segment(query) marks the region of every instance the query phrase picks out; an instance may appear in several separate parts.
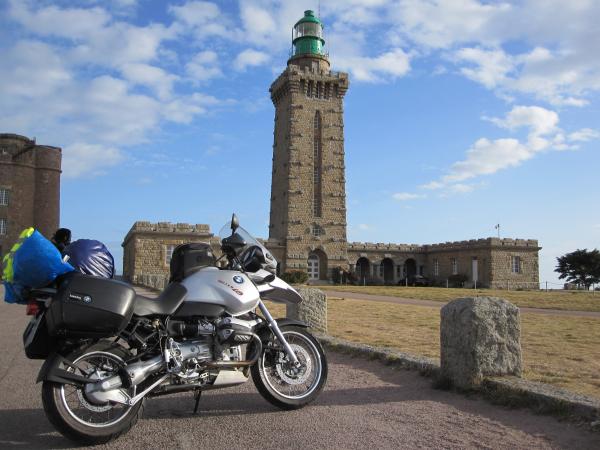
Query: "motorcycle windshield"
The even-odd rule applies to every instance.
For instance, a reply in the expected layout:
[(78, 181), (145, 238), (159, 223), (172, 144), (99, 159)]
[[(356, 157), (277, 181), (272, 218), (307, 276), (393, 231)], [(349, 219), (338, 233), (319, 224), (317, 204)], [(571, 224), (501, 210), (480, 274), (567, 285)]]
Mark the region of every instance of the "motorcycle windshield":
[[(258, 246), (262, 251), (266, 259), (269, 266), (275, 267), (277, 266), (277, 262), (268, 249), (255, 238), (246, 230), (242, 227), (238, 226), (235, 231), (235, 234), (237, 234), (244, 239), (246, 245), (238, 251), (238, 255), (242, 254), (249, 248), (254, 246)], [(221, 240), (231, 236), (231, 231), (230, 222), (228, 222), (220, 229), (219, 236)]]

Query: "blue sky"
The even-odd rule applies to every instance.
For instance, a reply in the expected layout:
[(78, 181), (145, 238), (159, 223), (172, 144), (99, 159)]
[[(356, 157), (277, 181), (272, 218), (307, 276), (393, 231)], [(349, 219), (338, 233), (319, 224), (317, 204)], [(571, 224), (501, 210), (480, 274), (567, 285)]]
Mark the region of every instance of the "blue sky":
[[(501, 223), (501, 236), (540, 239), (540, 281), (558, 282), (553, 270), (556, 256), (575, 249), (599, 247), (600, 224), (598, 176), (600, 125), (600, 3), (595, 1), (522, 0), (517, 2), (417, 0), (322, 0), (320, 9), (333, 68), (350, 73), (351, 84), (345, 100), (345, 124), (349, 239), (355, 241), (429, 243), (495, 236), (494, 224)], [(39, 143), (63, 147), (61, 225), (73, 229), (74, 237), (104, 240), (120, 262), (122, 239), (135, 220), (208, 223), (215, 233), (234, 210), (249, 231), (267, 237), (274, 111), (267, 88), (285, 66), (290, 46), (291, 27), (307, 8), (317, 9), (317, 2), (258, 0), (209, 2), (193, 1), (108, 0), (52, 1), (0, 0), (0, 131), (35, 136)]]

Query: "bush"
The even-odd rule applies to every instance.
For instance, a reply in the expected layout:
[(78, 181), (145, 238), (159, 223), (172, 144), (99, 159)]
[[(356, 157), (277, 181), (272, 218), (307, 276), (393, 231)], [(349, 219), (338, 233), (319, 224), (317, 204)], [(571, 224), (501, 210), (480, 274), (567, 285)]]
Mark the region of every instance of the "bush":
[(464, 285), (464, 283), (468, 281), (468, 276), (463, 274), (455, 274), (448, 277), (448, 280), (450, 287), (458, 288), (462, 288)]
[(281, 279), (288, 283), (293, 284), (305, 284), (308, 280), (308, 275), (305, 271), (297, 270), (293, 270), (291, 271), (287, 271), (281, 275)]
[(356, 278), (353, 274), (348, 271), (343, 269), (343, 268), (338, 266), (332, 270), (332, 275), (331, 279), (334, 284), (356, 284)]

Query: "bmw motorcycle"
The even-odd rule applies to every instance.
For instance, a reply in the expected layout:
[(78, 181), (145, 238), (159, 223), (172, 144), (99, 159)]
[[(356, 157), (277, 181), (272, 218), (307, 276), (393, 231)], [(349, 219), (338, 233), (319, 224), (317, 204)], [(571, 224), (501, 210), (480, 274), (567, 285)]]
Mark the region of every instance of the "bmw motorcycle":
[(303, 299), (293, 288), (275, 275), (277, 262), (266, 248), (239, 225), (235, 214), (232, 219), (220, 233), (224, 267), (219, 267), (207, 244), (185, 244), (175, 249), (171, 263), (171, 282), (156, 299), (139, 296), (130, 285), (119, 281), (73, 273), (65, 276), (54, 287), (31, 291), (27, 314), (34, 315), (23, 336), (26, 355), (32, 359), (45, 359), (37, 380), (42, 383), (42, 397), (45, 413), (56, 429), (68, 438), (84, 444), (99, 444), (115, 439), (130, 429), (143, 413), (144, 398), (188, 391), (195, 395), (195, 413), (202, 391), (243, 384), (251, 377), (259, 392), (267, 401), (282, 409), (297, 409), (313, 401), (325, 386), (328, 370), (326, 358), (318, 340), (308, 332), (306, 323), (287, 319), (273, 319), (262, 299), (297, 304)]

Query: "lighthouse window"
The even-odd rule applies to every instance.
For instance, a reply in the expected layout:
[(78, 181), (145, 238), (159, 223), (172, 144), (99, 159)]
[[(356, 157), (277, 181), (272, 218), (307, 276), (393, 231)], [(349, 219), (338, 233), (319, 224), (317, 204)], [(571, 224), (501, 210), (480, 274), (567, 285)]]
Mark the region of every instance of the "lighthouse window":
[(316, 217), (321, 217), (322, 213), (322, 149), (321, 136), (322, 128), (320, 112), (316, 111), (314, 118), (313, 155), (313, 215)]
[(9, 202), (9, 193), (8, 189), (0, 188), (0, 206), (8, 206)]

